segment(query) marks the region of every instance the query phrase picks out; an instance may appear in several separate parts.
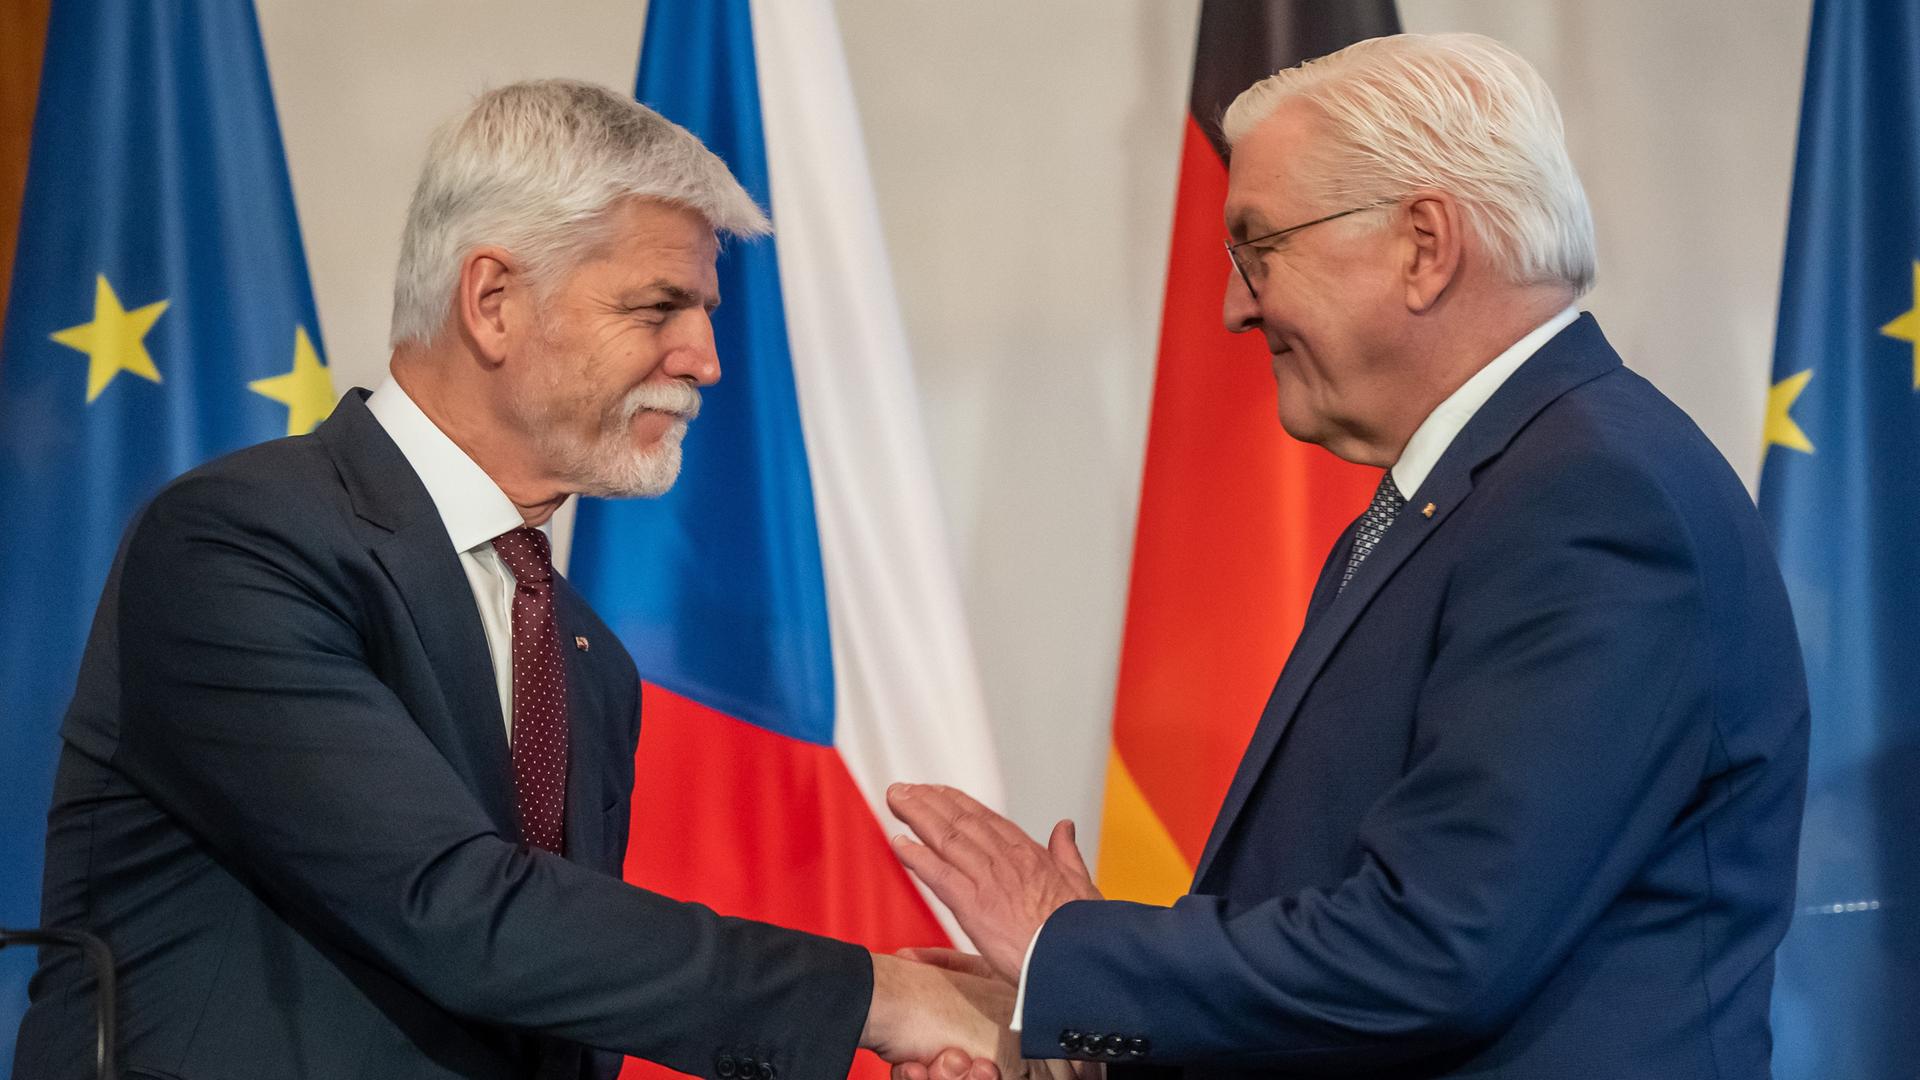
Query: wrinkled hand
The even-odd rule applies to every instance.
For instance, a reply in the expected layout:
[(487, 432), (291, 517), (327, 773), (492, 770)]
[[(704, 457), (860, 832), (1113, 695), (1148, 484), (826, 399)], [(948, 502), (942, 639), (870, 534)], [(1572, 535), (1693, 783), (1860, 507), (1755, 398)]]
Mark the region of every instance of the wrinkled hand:
[(935, 785), (893, 784), (887, 791), (888, 806), (921, 841), (896, 836), (894, 847), (901, 860), (947, 906), (996, 974), (1011, 983), (1017, 980), (1028, 946), (1045, 920), (1063, 904), (1078, 899), (1101, 898), (1074, 842), (1073, 822), (1058, 822), (1044, 848), (1009, 821), (956, 789)]

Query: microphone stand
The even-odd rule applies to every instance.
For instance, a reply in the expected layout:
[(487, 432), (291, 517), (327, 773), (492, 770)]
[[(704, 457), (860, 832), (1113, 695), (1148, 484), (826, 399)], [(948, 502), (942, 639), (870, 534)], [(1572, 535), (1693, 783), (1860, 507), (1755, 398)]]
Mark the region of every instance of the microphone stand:
[(95, 1010), (96, 1014), (96, 1073), (99, 1080), (118, 1080), (114, 1049), (117, 1044), (117, 1011), (114, 967), (110, 951), (98, 937), (84, 932), (42, 928), (18, 930), (0, 929), (0, 949), (15, 945), (76, 947), (84, 953), (96, 978)]

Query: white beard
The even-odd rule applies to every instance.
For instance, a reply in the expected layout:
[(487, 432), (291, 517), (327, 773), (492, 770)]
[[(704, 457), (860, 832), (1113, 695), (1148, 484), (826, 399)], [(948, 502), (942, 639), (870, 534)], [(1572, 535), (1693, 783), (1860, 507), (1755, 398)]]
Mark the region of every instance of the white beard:
[[(573, 429), (553, 422), (555, 409), (541, 409), (549, 415), (530, 417), (541, 450), (563, 481), (584, 494), (607, 498), (656, 497), (668, 491), (676, 481), (682, 460), (681, 444), (689, 421), (697, 416), (702, 402), (697, 388), (677, 381), (638, 386), (601, 416), (597, 432), (589, 439), (573, 434)], [(653, 446), (637, 449), (632, 446), (632, 423), (644, 411), (659, 411), (677, 414), (677, 418)]]

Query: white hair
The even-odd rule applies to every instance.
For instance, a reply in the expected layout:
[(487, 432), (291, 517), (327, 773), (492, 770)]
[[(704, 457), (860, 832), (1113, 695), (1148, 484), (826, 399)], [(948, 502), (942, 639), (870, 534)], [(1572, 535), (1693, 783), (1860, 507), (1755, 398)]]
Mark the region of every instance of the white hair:
[(397, 269), (390, 345), (429, 343), (447, 319), (462, 260), (476, 247), (495, 244), (524, 259), (534, 280), (548, 286), (598, 249), (609, 212), (624, 198), (651, 198), (687, 207), (702, 215), (718, 234), (748, 237), (770, 232), (770, 222), (722, 161), (689, 132), (627, 96), (590, 83), (558, 79), (521, 82), (489, 91), (436, 132), (409, 208)]
[(1240, 94), (1227, 110), (1221, 127), (1230, 147), (1248, 135), (1290, 98), (1312, 102), (1324, 119), (1327, 144), (1300, 177), (1329, 211), (1391, 200), (1419, 187), (1450, 192), (1499, 272), (1515, 284), (1562, 282), (1584, 294), (1595, 277), (1595, 242), (1590, 206), (1565, 148), (1562, 117), (1547, 84), (1523, 58), (1493, 39), (1469, 33), (1376, 37), (1268, 77)]

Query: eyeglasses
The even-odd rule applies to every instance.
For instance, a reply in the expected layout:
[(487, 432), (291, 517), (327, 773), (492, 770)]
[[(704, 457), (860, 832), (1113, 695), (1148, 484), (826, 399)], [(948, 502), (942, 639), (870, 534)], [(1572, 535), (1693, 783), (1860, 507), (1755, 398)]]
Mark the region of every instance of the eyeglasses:
[[(1390, 205), (1399, 200), (1385, 199), (1366, 205), (1345, 210), (1239, 242), (1225, 241), (1226, 251), (1252, 297), (1257, 300), (1258, 294), (1254, 279), (1256, 273), (1264, 278), (1264, 268), (1258, 259), (1259, 252), (1253, 252), (1245, 262), (1238, 250), (1256, 244), (1269, 243), (1310, 227), (1342, 218), (1354, 214)], [(1249, 269), (1248, 262), (1253, 263), (1253, 269)]]

